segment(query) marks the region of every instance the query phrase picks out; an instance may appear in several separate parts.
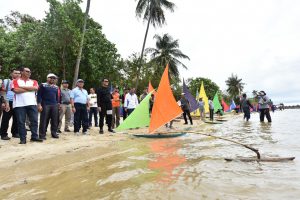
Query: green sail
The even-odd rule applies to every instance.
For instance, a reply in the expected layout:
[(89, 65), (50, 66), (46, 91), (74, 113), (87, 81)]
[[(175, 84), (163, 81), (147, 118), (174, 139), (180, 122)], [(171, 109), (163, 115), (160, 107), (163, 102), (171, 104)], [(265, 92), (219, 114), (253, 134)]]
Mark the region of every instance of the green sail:
[(141, 102), (135, 109), (126, 119), (124, 122), (119, 125), (116, 129), (117, 131), (124, 130), (132, 128), (137, 128), (149, 126), (150, 122), (149, 107), (149, 101), (151, 97), (151, 93), (149, 93)]
[(218, 93), (217, 91), (216, 93), (213, 100), (214, 110), (214, 112), (217, 112), (220, 108), (222, 111), (222, 107), (219, 100)]

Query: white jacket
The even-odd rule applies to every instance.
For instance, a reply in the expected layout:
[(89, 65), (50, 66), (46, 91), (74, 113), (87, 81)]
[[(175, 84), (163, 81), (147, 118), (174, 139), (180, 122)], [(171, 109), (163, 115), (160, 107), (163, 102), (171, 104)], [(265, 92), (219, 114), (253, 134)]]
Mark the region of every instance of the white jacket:
[(139, 103), (138, 100), (137, 95), (135, 94), (131, 95), (129, 92), (128, 94), (126, 94), (124, 103), (124, 107), (128, 109), (135, 109)]

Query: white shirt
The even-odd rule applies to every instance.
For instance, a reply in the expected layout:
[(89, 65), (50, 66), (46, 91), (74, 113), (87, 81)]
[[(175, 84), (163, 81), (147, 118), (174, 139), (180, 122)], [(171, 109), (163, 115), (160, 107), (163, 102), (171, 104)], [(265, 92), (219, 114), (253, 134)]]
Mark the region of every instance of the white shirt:
[(138, 104), (138, 99), (136, 94), (131, 95), (129, 92), (128, 94), (126, 94), (124, 105), (125, 108), (130, 109), (135, 109), (139, 103)]
[(94, 94), (90, 94), (88, 95), (90, 100), (89, 103), (90, 103), (90, 107), (98, 107), (97, 104), (97, 94), (96, 93)]
[[(37, 105), (36, 96), (36, 92), (34, 91), (28, 91), (30, 92), (26, 92), (17, 94), (15, 93), (13, 101), (13, 107), (21, 107), (33, 105)], [(24, 80), (20, 78), (21, 79), (14, 79), (11, 84), (11, 89), (19, 88), (21, 86), (38, 86), (38, 82), (34, 80), (28, 79), (29, 80)]]

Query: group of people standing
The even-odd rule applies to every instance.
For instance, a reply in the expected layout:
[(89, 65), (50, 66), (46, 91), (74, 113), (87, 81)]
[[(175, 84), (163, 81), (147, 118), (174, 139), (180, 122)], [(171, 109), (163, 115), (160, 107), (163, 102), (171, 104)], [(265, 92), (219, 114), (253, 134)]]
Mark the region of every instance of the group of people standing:
[[(66, 79), (61, 82), (61, 87), (57, 86), (58, 77), (52, 73), (48, 74), (46, 82), (40, 84), (35, 80), (30, 79), (31, 71), (28, 67), (23, 67), (16, 69), (11, 70), (11, 79), (0, 80), (1, 94), (1, 115), (3, 110), (0, 132), (1, 131), (1, 140), (10, 140), (8, 133), (9, 122), (12, 117), (13, 119), (11, 130), (12, 137), (20, 138), (20, 144), (26, 144), (27, 140), (27, 132), (25, 124), (27, 119), (30, 125), (31, 137), (30, 141), (35, 142), (42, 142), (47, 139), (47, 130), (50, 122), (50, 130), (52, 138), (59, 138), (61, 131), (63, 118), (65, 118), (64, 132), (71, 132), (70, 127), (74, 123), (74, 134), (78, 135), (81, 128), (83, 135), (88, 134), (88, 130), (92, 125), (92, 117), (94, 117), (94, 123), (95, 127), (99, 127), (99, 133), (103, 134), (104, 120), (108, 128), (108, 132), (114, 133), (114, 128), (120, 124), (120, 104), (123, 103), (123, 117), (125, 118), (135, 109), (139, 102), (135, 93), (135, 89), (125, 90), (124, 94), (120, 95), (117, 88), (111, 93), (108, 79), (103, 79), (101, 85), (98, 89), (90, 88), (90, 95), (84, 88), (84, 80), (78, 78), (75, 88), (69, 90), (69, 83)], [(38, 122), (38, 113), (40, 112), (39, 125)], [(98, 122), (98, 113), (100, 118)]]

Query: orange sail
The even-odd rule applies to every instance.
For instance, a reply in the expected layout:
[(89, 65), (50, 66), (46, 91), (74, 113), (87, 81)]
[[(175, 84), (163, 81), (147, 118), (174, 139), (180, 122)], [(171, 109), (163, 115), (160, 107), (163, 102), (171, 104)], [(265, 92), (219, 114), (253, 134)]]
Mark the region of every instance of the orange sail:
[(148, 89), (148, 93), (152, 92), (153, 90), (153, 93), (151, 94), (156, 95), (156, 92), (151, 83), (151, 81), (149, 81)]
[(169, 69), (168, 65), (167, 65), (161, 79), (155, 98), (151, 116), (149, 131), (149, 133), (153, 133), (154, 131), (180, 115), (182, 112), (181, 108), (179, 107), (174, 97), (170, 86), (168, 74), (168, 69)]

